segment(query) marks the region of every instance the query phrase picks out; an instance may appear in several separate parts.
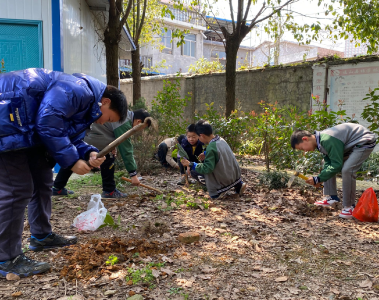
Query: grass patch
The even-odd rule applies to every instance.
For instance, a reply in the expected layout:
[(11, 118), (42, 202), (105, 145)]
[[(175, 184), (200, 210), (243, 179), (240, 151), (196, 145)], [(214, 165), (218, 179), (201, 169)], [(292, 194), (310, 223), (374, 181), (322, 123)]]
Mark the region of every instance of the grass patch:
[(128, 274), (125, 279), (129, 285), (134, 285), (140, 283), (141, 283), (149, 285), (149, 288), (154, 288), (155, 285), (152, 283), (156, 280), (153, 274), (153, 269), (158, 270), (162, 267), (163, 267), (165, 263), (150, 263), (144, 267), (140, 269), (138, 269), (128, 268)]
[[(207, 209), (209, 208), (209, 203), (207, 199), (203, 197), (194, 198), (193, 196), (185, 194), (184, 192), (176, 192), (172, 195), (167, 196), (161, 195), (157, 195), (153, 200), (157, 201), (161, 201), (163, 200), (167, 205), (166, 209), (161, 207), (163, 206), (158, 206), (158, 208), (167, 211), (176, 209), (182, 205), (185, 204), (187, 208), (196, 209), (200, 208)], [(172, 206), (173, 202), (175, 204)]]

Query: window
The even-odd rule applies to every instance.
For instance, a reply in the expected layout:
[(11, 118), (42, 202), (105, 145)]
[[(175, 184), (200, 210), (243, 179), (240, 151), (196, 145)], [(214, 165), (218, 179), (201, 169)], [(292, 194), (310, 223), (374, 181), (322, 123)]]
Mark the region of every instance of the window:
[(225, 60), (226, 59), (226, 55), (225, 51), (213, 50), (211, 53), (211, 57), (213, 58), (217, 58), (221, 60)]
[(161, 37), (161, 41), (164, 46), (164, 49), (161, 51), (164, 53), (172, 54), (172, 30), (168, 29), (166, 32), (163, 28), (162, 30)]
[(182, 55), (195, 57), (196, 39), (196, 35), (192, 34), (187, 34), (186, 36), (185, 34), (184, 40), (185, 44), (182, 45)]

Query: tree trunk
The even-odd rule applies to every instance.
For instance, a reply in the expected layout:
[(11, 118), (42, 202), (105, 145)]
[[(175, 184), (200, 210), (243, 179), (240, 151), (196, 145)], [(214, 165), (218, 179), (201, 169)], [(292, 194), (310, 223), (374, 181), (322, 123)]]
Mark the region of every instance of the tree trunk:
[(110, 15), (107, 29), (104, 33), (104, 41), (106, 57), (106, 72), (107, 84), (112, 86), (118, 87), (119, 83), (119, 52), (118, 45), (120, 40), (121, 34), (117, 28), (118, 28), (120, 21), (111, 17)]
[(119, 58), (118, 51), (118, 43), (107, 43), (105, 44), (106, 52), (106, 73), (107, 83), (108, 85), (112, 85), (116, 87), (118, 87), (119, 83), (119, 63), (118, 56)]
[(136, 47), (136, 50), (131, 52), (132, 56), (132, 69), (133, 89), (133, 105), (135, 105), (137, 101), (137, 100), (141, 98), (141, 68), (142, 70), (140, 59), (140, 48), (138, 44), (135, 40), (134, 42)]
[(226, 109), (225, 113), (226, 117), (229, 117), (232, 111), (235, 110), (235, 104), (236, 74), (236, 63), (238, 51), (240, 44), (234, 39), (228, 38), (230, 39), (226, 39), (226, 48), (225, 46), (226, 54)]

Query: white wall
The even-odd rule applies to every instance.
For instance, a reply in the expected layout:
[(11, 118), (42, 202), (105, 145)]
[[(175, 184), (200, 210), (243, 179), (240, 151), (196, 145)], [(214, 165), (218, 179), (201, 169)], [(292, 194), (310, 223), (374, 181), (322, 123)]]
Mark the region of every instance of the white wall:
[(52, 32), (51, 9), (51, 0), (15, 0), (11, 1), (7, 0), (0, 0), (0, 18), (5, 19), (37, 20), (43, 21), (43, 48), (44, 68), (52, 69)]
[(105, 49), (103, 43), (99, 41), (99, 38), (95, 30), (94, 17), (85, 0), (62, 0), (63, 4), (62, 11), (61, 22), (63, 30), (63, 45), (64, 49), (63, 53), (64, 65), (64, 72), (70, 74), (80, 72), (90, 75), (106, 83)]

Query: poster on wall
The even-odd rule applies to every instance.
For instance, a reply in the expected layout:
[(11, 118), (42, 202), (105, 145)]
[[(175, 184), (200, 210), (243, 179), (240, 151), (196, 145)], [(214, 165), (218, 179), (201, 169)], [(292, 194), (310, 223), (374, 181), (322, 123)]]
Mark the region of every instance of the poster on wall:
[(347, 116), (356, 119), (361, 124), (367, 127), (369, 124), (361, 117), (364, 107), (369, 103), (368, 100), (363, 101), (362, 99), (365, 98), (367, 93), (379, 87), (379, 62), (366, 62), (368, 63), (363, 63), (343, 65), (338, 65), (330, 66), (328, 73), (328, 84), (329, 92), (327, 101), (330, 109), (334, 111), (339, 111), (339, 104), (343, 103), (341, 109), (346, 111)]

